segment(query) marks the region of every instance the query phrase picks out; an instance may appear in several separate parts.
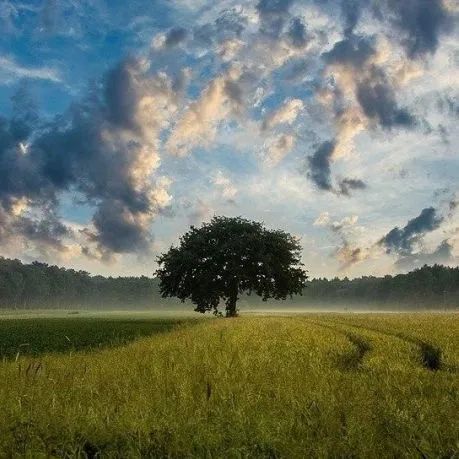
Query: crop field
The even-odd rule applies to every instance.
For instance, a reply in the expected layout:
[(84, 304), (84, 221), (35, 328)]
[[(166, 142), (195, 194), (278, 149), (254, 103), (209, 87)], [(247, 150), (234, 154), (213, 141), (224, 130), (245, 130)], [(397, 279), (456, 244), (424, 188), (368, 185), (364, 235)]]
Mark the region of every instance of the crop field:
[(244, 316), (233, 319), (188, 320), (140, 318), (116, 318), (0, 319), (0, 457), (133, 457), (203, 457), (207, 458), (276, 457), (458, 457), (459, 450), (459, 315), (452, 314), (311, 314), (284, 316)]
[(96, 350), (105, 347), (110, 347), (122, 345), (139, 338), (160, 332), (170, 330), (179, 323), (180, 319), (170, 319), (116, 318), (104, 318), (100, 320), (92, 318), (52, 318), (16, 319), (0, 320), (0, 356), (4, 360), (13, 358), (17, 360), (22, 355), (38, 356), (45, 353), (70, 353), (83, 350)]

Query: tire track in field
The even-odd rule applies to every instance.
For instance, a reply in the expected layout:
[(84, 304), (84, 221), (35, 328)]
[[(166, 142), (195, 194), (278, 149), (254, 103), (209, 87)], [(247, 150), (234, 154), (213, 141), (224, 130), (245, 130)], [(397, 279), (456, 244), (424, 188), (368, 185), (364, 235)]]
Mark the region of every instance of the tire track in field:
[(354, 347), (354, 349), (349, 352), (341, 354), (339, 358), (339, 366), (346, 370), (357, 370), (362, 366), (364, 357), (372, 348), (371, 344), (360, 335), (344, 331), (338, 328), (320, 321), (305, 319), (310, 323), (336, 332), (346, 337), (351, 342)]
[(332, 323), (338, 325), (350, 326), (355, 328), (375, 332), (387, 336), (394, 337), (410, 344), (413, 344), (418, 347), (422, 366), (428, 370), (433, 371), (439, 370), (443, 368), (442, 357), (442, 352), (441, 348), (421, 339), (410, 336), (400, 332), (384, 330), (376, 327), (371, 327), (358, 324), (354, 324), (349, 322), (329, 321)]

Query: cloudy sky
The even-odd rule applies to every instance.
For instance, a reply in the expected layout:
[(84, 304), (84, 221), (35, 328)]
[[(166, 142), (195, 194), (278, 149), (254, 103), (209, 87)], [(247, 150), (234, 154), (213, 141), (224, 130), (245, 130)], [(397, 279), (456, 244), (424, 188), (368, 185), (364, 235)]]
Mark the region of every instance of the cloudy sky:
[(36, 259), (97, 273), (120, 275), (152, 274), (156, 255), (173, 244), (188, 227), (218, 215), (237, 215), (265, 222), (269, 227), (286, 229), (302, 238), (304, 261), (312, 276), (351, 276), (403, 272), (428, 262), (457, 265), (459, 257), (459, 2), (453, 0), (109, 0), (0, 0), (0, 255), (30, 261)]

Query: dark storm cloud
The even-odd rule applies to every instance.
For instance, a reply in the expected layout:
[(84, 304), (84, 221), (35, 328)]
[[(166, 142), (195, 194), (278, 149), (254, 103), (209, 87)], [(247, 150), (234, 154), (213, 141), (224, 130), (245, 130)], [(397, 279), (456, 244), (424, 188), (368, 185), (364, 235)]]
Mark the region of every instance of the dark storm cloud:
[(424, 235), (438, 228), (443, 221), (443, 217), (439, 216), (435, 208), (431, 207), (422, 210), (421, 214), (417, 217), (410, 220), (408, 222), (403, 228), (395, 227), (378, 242), (379, 245), (385, 248), (387, 253), (397, 253), (404, 256), (412, 255), (415, 244), (419, 242)]
[(185, 40), (187, 38), (188, 34), (187, 30), (181, 27), (172, 27), (167, 33), (165, 37), (164, 46), (168, 48), (173, 47), (179, 44)]
[(344, 24), (344, 34), (347, 36), (353, 34), (354, 30), (357, 25), (362, 13), (362, 9), (365, 4), (362, 0), (341, 0), (341, 5), (340, 3)]
[(98, 232), (98, 237), (97, 242), (103, 246), (117, 253), (136, 252), (146, 250), (147, 252), (150, 241), (150, 236), (148, 231), (142, 229), (136, 222), (126, 218), (120, 218), (125, 210), (122, 202), (115, 200), (105, 200), (98, 208), (93, 218), (94, 225)]
[(134, 118), (134, 114), (136, 107), (136, 101), (135, 90), (132, 75), (132, 70), (138, 64), (134, 58), (130, 58), (121, 62), (107, 73), (105, 81), (104, 96), (108, 120), (115, 125), (129, 129), (135, 129), (136, 125)]
[(367, 186), (365, 182), (359, 179), (346, 178), (339, 182), (339, 193), (346, 196), (350, 196), (351, 192), (354, 190), (362, 190), (367, 188)]
[(331, 168), (330, 166), (333, 153), (336, 145), (334, 141), (326, 141), (319, 145), (319, 146), (313, 155), (308, 158), (308, 163), (309, 169), (308, 176), (320, 190), (330, 191), (332, 190), (331, 175)]
[[(0, 118), (0, 205), (7, 214), (11, 226), (29, 240), (57, 240), (70, 234), (58, 222), (55, 210), (58, 203), (58, 194), (67, 191), (78, 191), (96, 210), (92, 221), (97, 231), (96, 237), (101, 249), (117, 252), (128, 252), (146, 249), (151, 238), (145, 221), (157, 211), (151, 195), (151, 183), (139, 184), (135, 179), (135, 172), (141, 151), (143, 138), (142, 127), (136, 116), (136, 107), (139, 97), (137, 83), (141, 77), (138, 62), (128, 58), (105, 76), (102, 91), (75, 105), (68, 113), (37, 129), (32, 115), (25, 112), (14, 114), (10, 120)], [(47, 209), (43, 217), (33, 220), (15, 215), (13, 207), (20, 199), (25, 199), (30, 207), (38, 210), (36, 214), (43, 213), (43, 208)]]
[(324, 54), (323, 56), (326, 62), (330, 64), (348, 64), (356, 67), (360, 67), (375, 53), (374, 42), (373, 38), (351, 35), (340, 41), (335, 44), (332, 50)]
[(439, 45), (439, 38), (442, 33), (449, 30), (451, 22), (451, 18), (448, 11), (445, 8), (442, 0), (382, 0), (374, 3), (376, 13), (379, 18), (384, 21), (388, 20), (396, 27), (401, 34), (401, 41), (409, 57), (414, 58), (421, 56), (427, 53), (434, 53)]
[(358, 25), (364, 11), (369, 12), (375, 18), (382, 23), (390, 25), (396, 36), (395, 38), (399, 39), (407, 54), (412, 59), (421, 57), (428, 53), (434, 53), (438, 47), (441, 35), (450, 31), (453, 20), (452, 15), (445, 7), (442, 0), (315, 0), (316, 4), (328, 12), (336, 8), (340, 8), (345, 38), (351, 36)]
[(303, 21), (300, 17), (296, 17), (291, 20), (287, 33), (287, 37), (290, 44), (294, 47), (300, 49), (305, 47), (308, 42), (309, 38), (306, 29), (306, 27)]
[(289, 10), (295, 0), (260, 0), (256, 6), (260, 19), (260, 31), (265, 34), (275, 38), (279, 37), (289, 16)]
[(344, 178), (337, 184), (337, 188), (335, 189), (332, 183), (331, 168), (332, 157), (336, 147), (336, 141), (325, 141), (319, 145), (314, 154), (307, 159), (308, 172), (308, 176), (313, 182), (319, 190), (334, 192), (337, 195), (347, 196), (349, 197), (353, 191), (366, 189), (367, 187), (366, 183), (360, 179), (350, 178)]
[(400, 108), (397, 102), (395, 92), (387, 80), (387, 78), (381, 69), (373, 68), (370, 77), (365, 79), (358, 84), (357, 93), (357, 98), (361, 106), (367, 117), (376, 121), (382, 127), (388, 129), (395, 127), (401, 127), (410, 128), (415, 126), (417, 122), (415, 117), (405, 108)]

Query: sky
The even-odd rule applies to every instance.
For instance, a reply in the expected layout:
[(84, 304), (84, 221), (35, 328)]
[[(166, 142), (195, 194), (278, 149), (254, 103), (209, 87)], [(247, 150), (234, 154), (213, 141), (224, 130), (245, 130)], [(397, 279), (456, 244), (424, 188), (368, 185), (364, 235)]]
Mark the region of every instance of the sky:
[(409, 271), (425, 264), (459, 265), (459, 2), (452, 0), (129, 0), (0, 0), (0, 256), (30, 261), (37, 260), (106, 275), (153, 275), (158, 255), (169, 248), (192, 225), (198, 225), (215, 215), (238, 216), (263, 222), (270, 228), (287, 230), (301, 239), (304, 263), (311, 277), (382, 275)]

